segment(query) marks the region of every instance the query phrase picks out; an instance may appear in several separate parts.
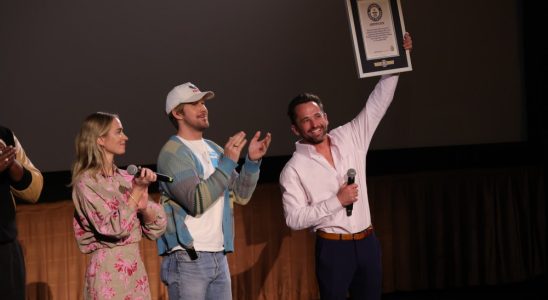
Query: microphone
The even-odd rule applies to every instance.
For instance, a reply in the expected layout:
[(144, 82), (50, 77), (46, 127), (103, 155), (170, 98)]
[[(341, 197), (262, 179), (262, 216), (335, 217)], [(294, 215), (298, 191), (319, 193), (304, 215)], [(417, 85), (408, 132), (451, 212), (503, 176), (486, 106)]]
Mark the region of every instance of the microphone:
[[(347, 181), (347, 185), (354, 184), (355, 180), (356, 171), (352, 168), (350, 168), (347, 172), (347, 177), (348, 177)], [(346, 215), (351, 217), (353, 208), (353, 203), (352, 203), (346, 206)]]
[[(135, 177), (139, 177), (141, 168), (134, 165), (129, 165), (126, 169), (126, 170), (130, 175), (134, 175)], [(170, 183), (173, 182), (173, 178), (169, 176), (160, 173), (156, 173), (155, 171), (155, 173), (157, 177), (157, 181), (170, 182)]]

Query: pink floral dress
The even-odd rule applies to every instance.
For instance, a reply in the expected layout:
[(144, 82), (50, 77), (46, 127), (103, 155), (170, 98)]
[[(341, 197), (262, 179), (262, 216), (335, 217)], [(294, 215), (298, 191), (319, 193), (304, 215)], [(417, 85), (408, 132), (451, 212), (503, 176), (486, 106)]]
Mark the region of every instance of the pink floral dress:
[(149, 239), (157, 239), (166, 230), (166, 219), (164, 210), (160, 205), (152, 201), (148, 202), (148, 210), (153, 210), (156, 216), (153, 222), (145, 224), (135, 210), (128, 206), (128, 201), (133, 177), (123, 170), (117, 169), (113, 177), (106, 177), (99, 175), (92, 177), (88, 171), (83, 174), (76, 180), (73, 189), (73, 199), (75, 210), (73, 225), (78, 246), (83, 253), (91, 253), (92, 256), (85, 275), (84, 299), (151, 299), (148, 278), (141, 257), (139, 249), (139, 242), (144, 234)]

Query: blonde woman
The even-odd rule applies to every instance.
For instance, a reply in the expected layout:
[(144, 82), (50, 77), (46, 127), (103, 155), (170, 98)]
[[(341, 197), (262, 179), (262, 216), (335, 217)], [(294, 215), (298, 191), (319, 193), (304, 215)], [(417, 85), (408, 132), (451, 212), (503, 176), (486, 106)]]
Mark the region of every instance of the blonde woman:
[(149, 169), (142, 168), (138, 177), (131, 176), (124, 170), (117, 168), (114, 162), (115, 156), (125, 154), (128, 137), (124, 133), (121, 121), (116, 114), (97, 112), (88, 116), (83, 123), (75, 141), (76, 151), (76, 158), (72, 168), (72, 193), (75, 210), (73, 225), (78, 246), (83, 253), (92, 255), (85, 274), (84, 299), (151, 299), (148, 278), (139, 251), (139, 242), (143, 235), (150, 239), (157, 239), (166, 229), (166, 219), (164, 209), (148, 197), (148, 185), (156, 180), (156, 174)]

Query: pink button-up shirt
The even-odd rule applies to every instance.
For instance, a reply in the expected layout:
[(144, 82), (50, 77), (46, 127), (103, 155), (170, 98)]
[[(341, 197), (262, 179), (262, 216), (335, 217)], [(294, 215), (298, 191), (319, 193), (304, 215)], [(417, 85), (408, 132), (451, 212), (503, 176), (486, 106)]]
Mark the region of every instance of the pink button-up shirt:
[[(369, 97), (364, 108), (353, 120), (346, 124), (330, 131), (328, 135), (331, 141), (331, 150), (335, 166), (335, 169), (316, 150), (314, 146), (297, 142), (296, 149), (292, 157), (281, 172), (280, 179), (283, 195), (283, 203), (286, 222), (289, 227), (295, 230), (310, 228), (332, 233), (355, 233), (363, 230), (371, 225), (371, 217), (367, 194), (366, 179), (366, 155), (374, 132), (392, 101), (398, 79), (398, 75), (382, 77)], [(354, 203), (352, 216), (346, 216), (346, 211), (337, 198), (337, 193), (342, 185), (347, 179), (346, 175), (349, 168), (356, 169), (355, 183), (359, 186), (359, 199)]]

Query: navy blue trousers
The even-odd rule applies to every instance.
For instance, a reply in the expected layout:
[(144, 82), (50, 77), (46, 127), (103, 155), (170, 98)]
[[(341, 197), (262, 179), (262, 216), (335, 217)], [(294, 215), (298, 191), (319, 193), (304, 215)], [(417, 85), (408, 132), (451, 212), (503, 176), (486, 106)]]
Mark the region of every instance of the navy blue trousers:
[(348, 299), (347, 296), (354, 300), (377, 300), (381, 299), (382, 289), (382, 278), (381, 255), (380, 244), (375, 234), (373, 233), (364, 239), (356, 241), (341, 241), (324, 239), (318, 236), (316, 238), (315, 259), (316, 257), (316, 275), (320, 291), (320, 296), (321, 300), (337, 300)]

